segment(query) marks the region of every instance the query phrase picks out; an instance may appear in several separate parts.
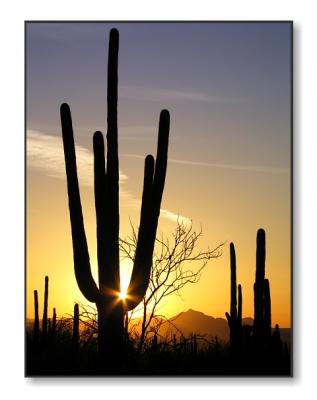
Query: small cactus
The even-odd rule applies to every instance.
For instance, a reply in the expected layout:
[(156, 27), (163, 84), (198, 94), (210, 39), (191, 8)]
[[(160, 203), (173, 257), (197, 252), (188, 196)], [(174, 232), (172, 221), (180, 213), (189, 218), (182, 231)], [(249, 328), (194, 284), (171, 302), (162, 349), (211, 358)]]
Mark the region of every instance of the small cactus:
[(34, 290), (34, 317), (33, 336), (33, 343), (36, 345), (38, 345), (39, 341), (39, 315), (38, 298), (38, 294), (37, 290)]
[(45, 345), (46, 343), (48, 327), (48, 290), (49, 280), (48, 276), (45, 276), (45, 280), (44, 299), (43, 317), (42, 322), (42, 338), (41, 336), (42, 344)]
[(79, 349), (79, 306), (76, 302), (74, 306), (73, 324), (72, 343), (72, 347), (73, 353), (77, 353)]
[(237, 294), (236, 271), (236, 256), (234, 244), (230, 242), (230, 280), (231, 284), (230, 297), (230, 314), (227, 312), (225, 313), (228, 323), (230, 330), (230, 347), (232, 356), (236, 356), (239, 350), (241, 350), (242, 332), (242, 288), (240, 284), (238, 286), (238, 309), (237, 306)]
[(269, 280), (265, 278), (265, 264), (266, 252), (265, 233), (264, 229), (259, 229), (257, 233), (256, 265), (256, 273), (254, 287), (254, 324), (253, 333), (257, 346), (262, 347), (269, 339), (271, 335), (271, 304), (270, 293)]

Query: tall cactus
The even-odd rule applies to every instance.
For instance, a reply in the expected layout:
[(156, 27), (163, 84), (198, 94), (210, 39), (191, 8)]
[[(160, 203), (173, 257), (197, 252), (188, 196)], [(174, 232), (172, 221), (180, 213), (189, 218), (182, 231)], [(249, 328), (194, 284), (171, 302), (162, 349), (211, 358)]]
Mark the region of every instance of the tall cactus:
[(37, 290), (34, 290), (34, 316), (33, 335), (33, 341), (35, 345), (38, 345), (39, 341), (39, 315), (38, 298), (38, 294)]
[(257, 233), (256, 265), (256, 273), (254, 287), (254, 335), (257, 345), (262, 345), (271, 335), (271, 302), (270, 293), (269, 280), (265, 278), (265, 264), (266, 252), (265, 233), (264, 229), (259, 229)]
[(48, 276), (45, 276), (45, 280), (44, 299), (43, 317), (42, 322), (42, 338), (41, 336), (42, 344), (45, 345), (46, 344), (48, 325), (48, 288), (49, 280)]
[(240, 284), (238, 286), (238, 310), (237, 307), (237, 294), (236, 271), (236, 257), (234, 244), (230, 242), (230, 289), (230, 314), (226, 311), (226, 316), (230, 330), (230, 347), (232, 355), (235, 356), (241, 347), (242, 329), (242, 288)]
[(98, 310), (98, 336), (99, 354), (102, 360), (110, 360), (114, 362), (118, 358), (123, 346), (123, 322), (124, 312), (131, 310), (139, 304), (146, 292), (149, 281), (157, 227), (166, 174), (170, 115), (167, 110), (163, 110), (160, 115), (156, 162), (151, 154), (145, 158), (143, 191), (140, 221), (137, 246), (132, 274), (125, 301), (120, 300), (119, 249), (119, 173), (117, 127), (117, 102), (119, 33), (115, 28), (110, 31), (108, 66), (107, 115), (107, 160), (105, 164), (104, 145), (104, 140), (101, 132), (96, 132), (93, 138), (95, 203), (97, 227), (97, 250), (99, 287), (95, 282), (91, 272), (87, 242), (84, 227), (77, 173), (76, 159), (71, 114), (68, 104), (61, 104), (61, 118), (66, 170), (73, 248), (74, 264), (76, 280), (81, 291), (88, 301), (95, 302)]

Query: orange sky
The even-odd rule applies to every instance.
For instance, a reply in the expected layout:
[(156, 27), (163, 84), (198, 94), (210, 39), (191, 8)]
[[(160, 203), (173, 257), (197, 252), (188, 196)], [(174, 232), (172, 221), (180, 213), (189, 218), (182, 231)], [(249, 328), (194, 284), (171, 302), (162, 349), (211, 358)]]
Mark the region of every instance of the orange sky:
[[(190, 308), (196, 309), (213, 316), (222, 317), (229, 308), (229, 242), (233, 241), (236, 245), (238, 282), (243, 285), (244, 309), (244, 316), (253, 316), (253, 285), (255, 273), (255, 246), (256, 232), (259, 227), (265, 227), (267, 235), (267, 253), (266, 276), (270, 279), (271, 289), (273, 323), (278, 323), (282, 326), (288, 326), (290, 319), (290, 242), (284, 231), (289, 232), (289, 205), (273, 207), (267, 189), (272, 185), (275, 189), (275, 196), (282, 196), (287, 174), (281, 176), (272, 174), (257, 185), (257, 174), (251, 172), (245, 173), (227, 171), (215, 174), (212, 185), (206, 185), (208, 176), (202, 167), (181, 167), (171, 164), (169, 168), (162, 207), (193, 219), (194, 229), (199, 230), (201, 224), (203, 228), (203, 236), (200, 241), (200, 248), (215, 247), (221, 242), (226, 241), (223, 254), (219, 259), (211, 260), (206, 268), (200, 281), (184, 289), (181, 300), (175, 296), (164, 303), (160, 311), (169, 316)], [(28, 171), (27, 209), (27, 315), (31, 318), (33, 311), (33, 289), (39, 289), (39, 297), (43, 299), (44, 275), (50, 276), (50, 289), (49, 306), (57, 308), (59, 315), (71, 312), (74, 301), (86, 302), (77, 287), (73, 271), (72, 250), (65, 180), (51, 177), (30, 167)], [(139, 204), (130, 204), (141, 196), (143, 160), (131, 160), (123, 157), (121, 164), (123, 169), (129, 171), (129, 184), (122, 184), (124, 193), (121, 200), (121, 233), (122, 237), (130, 233), (129, 219), (137, 226), (139, 215)], [(92, 264), (96, 272), (95, 216), (92, 187), (82, 186), (81, 190), (87, 236)], [(168, 235), (176, 228), (176, 222), (161, 216), (158, 231)], [(254, 190), (254, 198), (247, 196), (243, 186), (251, 182)], [(123, 280), (128, 281), (130, 272), (129, 267), (123, 262), (122, 270)], [(197, 198), (196, 194), (203, 184), (205, 192), (201, 198)], [(182, 181), (181, 177), (185, 172), (191, 186)], [(257, 196), (265, 196), (262, 204), (257, 203)], [(129, 188), (129, 196), (125, 191), (125, 187)], [(267, 186), (261, 187), (265, 180)], [(236, 192), (236, 186), (242, 189)], [(183, 191), (179, 190), (183, 183)]]

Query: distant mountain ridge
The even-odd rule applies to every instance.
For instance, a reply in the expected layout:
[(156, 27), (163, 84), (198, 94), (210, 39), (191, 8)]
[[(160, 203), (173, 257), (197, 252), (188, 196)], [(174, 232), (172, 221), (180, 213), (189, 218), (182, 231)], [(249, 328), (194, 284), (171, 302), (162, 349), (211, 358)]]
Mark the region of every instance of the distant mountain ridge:
[[(207, 315), (202, 312), (191, 309), (188, 310), (180, 313), (168, 319), (170, 323), (162, 319), (162, 324), (159, 330), (159, 334), (163, 337), (173, 335), (174, 333), (178, 336), (183, 335), (187, 337), (192, 334), (199, 334), (205, 336), (210, 339), (216, 337), (223, 341), (229, 341), (229, 329), (227, 321), (225, 318), (217, 318)], [(291, 336), (291, 332), (290, 328), (280, 328), (281, 336), (282, 340), (290, 344)], [(243, 325), (253, 325), (253, 320), (250, 316), (242, 319)], [(132, 320), (132, 324), (138, 324), (137, 330), (140, 329), (141, 323), (141, 318), (136, 318)], [(27, 318), (27, 325), (28, 329), (31, 329), (33, 325), (33, 320)]]
[[(219, 339), (226, 341), (229, 339), (229, 330), (227, 320), (223, 318), (217, 318), (207, 315), (202, 312), (191, 309), (180, 313), (173, 317), (169, 318), (169, 320), (177, 329), (173, 329), (170, 323), (164, 322), (159, 332), (163, 337), (167, 333), (174, 334), (172, 333), (179, 334), (179, 330), (184, 336), (189, 336), (190, 334), (194, 334), (206, 335), (210, 337), (217, 337)], [(253, 318), (243, 318), (243, 324), (253, 325)]]
[[(205, 336), (210, 339), (216, 337), (223, 341), (228, 341), (230, 332), (226, 318), (217, 318), (207, 315), (202, 312), (191, 309), (180, 313), (168, 319), (171, 323), (163, 321), (158, 333), (163, 337), (172, 335), (175, 333), (178, 337), (181, 334), (187, 337), (192, 334), (197, 334)], [(282, 341), (290, 342), (290, 328), (280, 328)], [(250, 316), (242, 319), (243, 325), (253, 325), (253, 320)]]

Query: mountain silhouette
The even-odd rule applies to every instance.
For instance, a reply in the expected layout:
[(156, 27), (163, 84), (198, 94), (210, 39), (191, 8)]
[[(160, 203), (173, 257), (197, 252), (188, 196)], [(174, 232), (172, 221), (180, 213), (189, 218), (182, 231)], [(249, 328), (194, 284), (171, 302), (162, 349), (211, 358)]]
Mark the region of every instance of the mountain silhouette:
[[(198, 334), (204, 336), (208, 339), (215, 338), (217, 335), (217, 338), (223, 341), (228, 341), (230, 333), (227, 321), (225, 318), (217, 318), (207, 315), (202, 312), (191, 309), (177, 314), (169, 319), (170, 323), (157, 317), (156, 321), (161, 320), (162, 324), (158, 332), (161, 337), (169, 336), (175, 334), (180, 338), (181, 334), (187, 337), (193, 334)], [(280, 328), (281, 339), (289, 344), (290, 342), (290, 328)], [(137, 332), (141, 326), (141, 318), (135, 318), (131, 321), (136, 327)], [(243, 325), (253, 325), (253, 318), (247, 317), (242, 319)], [(27, 328), (32, 329), (34, 319), (27, 319)], [(151, 325), (155, 326), (155, 320)]]
[[(215, 318), (198, 311), (191, 309), (187, 311), (181, 313), (169, 319), (174, 326), (182, 332), (185, 337), (191, 334), (196, 334), (205, 335), (213, 337), (217, 336), (220, 339), (227, 341), (229, 338), (229, 330), (227, 320), (224, 318)], [(252, 318), (243, 318), (243, 324), (248, 324), (252, 326), (253, 322)], [(166, 326), (165, 330), (166, 329), (171, 328), (170, 324), (166, 323), (160, 328)], [(159, 332), (163, 335), (163, 330)]]
[[(164, 320), (163, 320), (158, 332), (161, 337), (168, 337), (174, 334), (179, 337), (183, 334), (186, 338), (192, 334), (196, 334), (204, 336), (208, 339), (216, 338), (228, 342), (230, 333), (227, 320), (224, 318), (217, 318), (207, 315), (202, 312), (190, 309), (169, 318), (170, 323)], [(281, 328), (280, 331), (282, 340), (290, 343), (290, 328)], [(253, 318), (247, 317), (242, 319), (242, 325), (253, 325)], [(160, 318), (158, 318), (150, 324), (153, 326), (161, 319)], [(133, 320), (136, 325), (141, 320), (137, 318)], [(141, 322), (140, 322), (137, 329), (141, 326)]]

